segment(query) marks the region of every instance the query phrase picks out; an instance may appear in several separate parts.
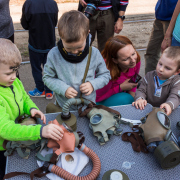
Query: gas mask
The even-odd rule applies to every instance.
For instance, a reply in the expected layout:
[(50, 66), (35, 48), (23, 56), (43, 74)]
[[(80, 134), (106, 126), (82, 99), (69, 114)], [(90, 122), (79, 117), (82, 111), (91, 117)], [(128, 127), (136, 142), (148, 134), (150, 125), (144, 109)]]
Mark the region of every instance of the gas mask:
[(90, 119), (90, 123), (89, 125), (90, 129), (92, 129), (94, 136), (98, 136), (98, 141), (101, 145), (105, 144), (109, 140), (112, 135), (120, 135), (122, 132), (122, 128), (120, 128), (121, 120), (120, 121), (121, 116), (119, 112), (105, 106), (99, 105), (94, 104), (96, 103), (91, 102), (88, 100), (80, 98), (76, 99), (72, 98), (72, 99), (67, 100), (62, 109), (62, 113), (55, 118), (59, 121), (60, 125), (64, 122), (74, 130), (75, 132), (76, 128), (76, 119), (75, 115), (71, 114), (69, 110), (72, 104), (73, 105), (78, 105), (82, 104), (87, 106), (87, 107), (83, 112), (82, 110), (82, 106), (78, 111), (80, 117), (86, 116)]
[(101, 145), (105, 144), (109, 140), (112, 135), (119, 135), (122, 133), (122, 129), (120, 127), (120, 115), (118, 114), (113, 113), (109, 112), (106, 110), (102, 109), (92, 108), (92, 109), (87, 115), (87, 116), (90, 120), (90, 124), (89, 125), (93, 132), (94, 136), (96, 136), (98, 139), (98, 141), (100, 144)]
[(166, 141), (170, 139), (171, 135), (172, 132), (170, 128), (171, 124), (169, 119), (167, 115), (165, 113), (163, 109), (157, 108), (155, 109), (149, 113), (146, 117), (141, 120), (146, 122), (145, 123), (139, 126), (142, 131), (142, 135), (146, 144), (147, 145), (152, 142), (157, 141)]
[[(43, 172), (51, 172), (65, 179), (71, 179), (73, 180), (81, 178), (83, 180), (89, 180), (96, 179), (98, 176), (100, 172), (101, 166), (100, 160), (96, 154), (89, 148), (83, 144), (85, 138), (81, 132), (75, 132), (66, 124), (64, 123), (60, 124), (56, 119), (54, 120), (49, 122), (49, 124), (54, 124), (59, 126), (63, 129), (64, 133), (62, 139), (58, 141), (52, 140), (53, 139), (48, 139), (47, 147), (49, 148), (53, 148), (53, 154), (43, 156), (39, 153), (38, 152), (37, 158), (38, 160), (45, 161), (45, 162), (42, 167), (32, 172), (31, 175), (32, 177), (37, 174), (37, 171), (42, 173)], [(75, 146), (80, 150), (86, 154), (92, 161), (93, 163), (93, 168), (92, 170), (87, 176), (81, 177), (76, 176), (68, 172), (60, 167), (56, 166), (56, 162), (59, 160), (59, 156), (64, 152), (69, 153), (74, 152)]]
[(170, 141), (170, 137), (172, 136), (171, 125), (171, 123), (169, 117), (165, 114), (164, 110), (159, 108), (155, 108), (154, 110), (149, 113), (146, 117), (141, 120), (146, 122), (145, 123), (139, 126), (142, 131), (142, 135), (147, 145), (155, 141), (165, 141), (158, 145), (154, 151), (154, 155), (160, 164), (163, 169), (168, 169), (172, 168), (176, 166), (180, 163), (180, 150), (178, 146), (176, 145), (174, 141)]

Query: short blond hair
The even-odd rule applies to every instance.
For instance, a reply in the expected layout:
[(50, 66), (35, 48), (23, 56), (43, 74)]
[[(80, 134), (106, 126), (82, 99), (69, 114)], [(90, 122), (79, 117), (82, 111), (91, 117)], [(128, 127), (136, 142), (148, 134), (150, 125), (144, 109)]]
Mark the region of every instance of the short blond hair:
[(22, 61), (21, 55), (19, 50), (18, 49), (16, 45), (9, 40), (8, 39), (0, 38), (0, 63), (2, 63), (8, 65), (12, 65), (19, 66)]
[(89, 19), (81, 12), (74, 10), (70, 10), (72, 11), (66, 12), (61, 16), (61, 17), (58, 22), (58, 29), (61, 40), (62, 38), (66, 43), (76, 42), (82, 39), (82, 38), (86, 38), (89, 32)]
[(164, 53), (168, 59), (169, 58), (176, 61), (177, 63), (177, 70), (179, 70), (180, 68), (180, 47), (178, 46), (171, 46), (167, 48), (163, 51), (163, 55)]

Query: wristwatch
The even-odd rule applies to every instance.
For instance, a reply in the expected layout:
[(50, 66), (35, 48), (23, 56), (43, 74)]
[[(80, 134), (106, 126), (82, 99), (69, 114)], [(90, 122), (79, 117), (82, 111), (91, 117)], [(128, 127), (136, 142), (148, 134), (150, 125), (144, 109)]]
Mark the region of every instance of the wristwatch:
[(120, 16), (117, 18), (121, 18), (123, 21), (125, 18), (125, 16)]

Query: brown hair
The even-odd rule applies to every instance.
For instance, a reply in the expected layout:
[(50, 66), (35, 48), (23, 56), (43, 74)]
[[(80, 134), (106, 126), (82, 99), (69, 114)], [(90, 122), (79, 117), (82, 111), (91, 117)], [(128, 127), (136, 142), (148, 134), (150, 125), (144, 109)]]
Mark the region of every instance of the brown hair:
[(72, 11), (66, 12), (64, 13), (59, 20), (58, 25), (58, 29), (61, 40), (62, 38), (65, 42), (69, 43), (74, 42), (76, 42), (82, 39), (80, 38), (86, 38), (89, 32), (89, 21), (87, 17), (81, 12), (74, 10), (70, 10)]
[(21, 55), (19, 50), (18, 49), (16, 45), (9, 40), (8, 39), (0, 38), (0, 63), (2, 63), (8, 65), (12, 65), (19, 66), (22, 61)]
[(164, 53), (168, 59), (169, 58), (176, 61), (177, 63), (177, 70), (179, 70), (180, 68), (180, 47), (178, 46), (171, 46), (167, 48), (163, 51), (163, 55)]
[[(134, 47), (132, 43), (127, 37), (119, 35), (117, 35), (117, 36), (109, 38), (110, 39), (106, 42), (104, 50), (102, 51), (102, 55), (103, 57), (106, 61), (106, 65), (107, 67), (110, 71), (111, 76), (112, 80), (116, 80), (120, 76), (121, 70), (118, 66), (118, 65), (113, 62), (112, 58), (117, 59), (118, 59), (117, 52), (121, 49), (125, 47), (125, 46), (130, 44), (131, 45)], [(137, 64), (140, 60), (140, 56), (136, 50), (137, 56)]]

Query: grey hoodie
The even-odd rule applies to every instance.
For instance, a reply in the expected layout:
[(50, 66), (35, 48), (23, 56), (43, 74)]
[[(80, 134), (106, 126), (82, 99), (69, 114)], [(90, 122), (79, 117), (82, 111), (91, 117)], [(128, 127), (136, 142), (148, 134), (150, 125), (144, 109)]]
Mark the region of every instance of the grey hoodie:
[[(60, 53), (58, 49), (58, 47), (55, 47), (49, 51), (47, 58), (47, 62), (44, 67), (44, 73), (43, 80), (46, 86), (50, 89), (55, 93), (56, 100), (61, 107), (62, 107), (67, 100), (68, 100), (65, 96), (65, 94), (66, 90), (70, 87), (74, 88), (78, 93), (77, 98), (80, 97), (81, 92), (79, 88), (82, 83), (83, 78), (88, 58), (88, 54), (86, 57), (82, 62), (76, 63), (71, 63), (65, 60), (64, 59)], [(86, 96), (83, 93), (82, 97), (83, 97), (94, 102), (95, 102), (96, 96), (96, 92), (94, 92), (98, 89), (100, 89), (103, 87), (108, 83), (111, 78), (109, 70), (106, 67), (106, 65), (99, 51), (99, 50), (94, 47), (92, 47), (92, 51), (90, 64), (88, 72), (86, 78), (85, 82), (89, 82), (93, 85), (94, 90), (90, 95)], [(72, 105), (71, 110), (77, 110), (77, 106), (73, 106)]]

